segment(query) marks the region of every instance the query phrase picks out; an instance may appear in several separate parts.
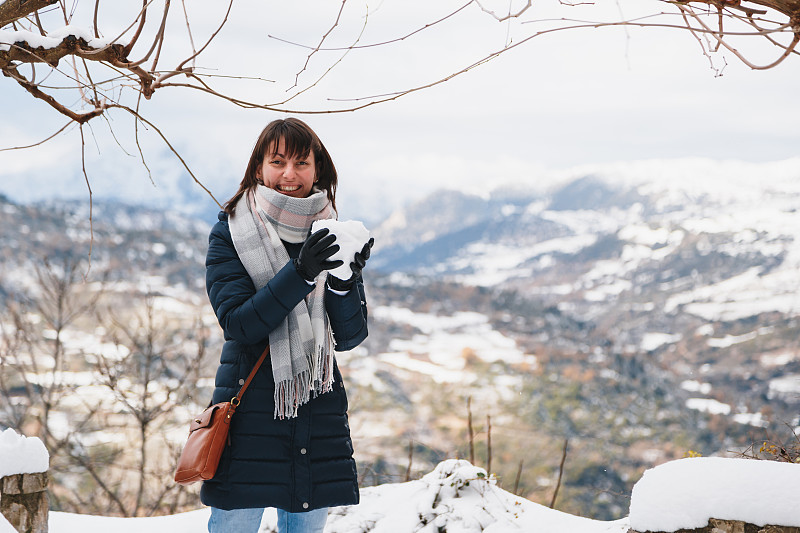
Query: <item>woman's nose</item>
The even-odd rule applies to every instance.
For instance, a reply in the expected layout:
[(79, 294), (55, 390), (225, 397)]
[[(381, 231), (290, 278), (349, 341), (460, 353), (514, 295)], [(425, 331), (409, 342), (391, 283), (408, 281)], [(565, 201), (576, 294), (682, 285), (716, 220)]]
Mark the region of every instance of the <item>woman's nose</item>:
[(286, 164), (284, 168), (283, 175), (285, 177), (291, 177), (295, 175), (296, 170), (293, 164), (289, 163), (287, 164)]

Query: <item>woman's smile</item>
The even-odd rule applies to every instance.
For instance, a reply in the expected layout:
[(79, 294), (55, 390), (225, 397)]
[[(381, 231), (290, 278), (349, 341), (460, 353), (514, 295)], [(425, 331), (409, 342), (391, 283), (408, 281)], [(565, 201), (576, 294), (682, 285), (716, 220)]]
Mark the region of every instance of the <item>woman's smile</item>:
[(258, 172), (258, 176), (264, 185), (281, 193), (296, 198), (306, 198), (311, 194), (313, 186), (316, 180), (316, 170), (313, 150), (306, 155), (287, 155), (284, 138), (277, 142), (277, 146), (273, 145), (264, 158)]

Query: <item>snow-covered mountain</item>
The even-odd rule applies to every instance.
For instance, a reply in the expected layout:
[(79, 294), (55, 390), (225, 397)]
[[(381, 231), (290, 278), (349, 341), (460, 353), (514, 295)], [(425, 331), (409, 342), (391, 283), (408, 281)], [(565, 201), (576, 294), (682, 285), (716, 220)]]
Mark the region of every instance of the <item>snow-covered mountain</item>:
[(558, 187), (544, 192), (530, 192), (521, 187), (501, 187), (482, 197), (455, 191), (441, 191), (394, 214), (376, 229), (375, 266), (387, 270), (441, 277), (467, 284), (495, 287), (509, 287), (545, 296), (558, 303), (568, 301), (583, 311), (604, 309), (606, 304), (647, 300), (670, 313), (679, 308), (708, 320), (741, 318), (771, 311), (797, 314), (800, 308), (800, 159), (760, 166), (695, 160), (672, 162), (655, 161), (590, 169), (592, 173), (562, 180)]

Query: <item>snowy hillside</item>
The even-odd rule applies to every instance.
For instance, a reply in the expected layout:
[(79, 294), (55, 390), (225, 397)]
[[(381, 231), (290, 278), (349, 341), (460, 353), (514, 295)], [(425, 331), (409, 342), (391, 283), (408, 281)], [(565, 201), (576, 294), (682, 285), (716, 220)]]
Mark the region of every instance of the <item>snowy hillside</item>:
[[(706, 319), (734, 319), (771, 311), (800, 313), (800, 278), (796, 274), (800, 265), (800, 158), (770, 165), (751, 165), (694, 160), (673, 162), (655, 161), (573, 170), (576, 176), (564, 179), (558, 189), (540, 193), (500, 187), (484, 197), (446, 190), (393, 215), (376, 232), (375, 262), (384, 268), (397, 268), (409, 272), (445, 276), (465, 283), (489, 286), (520, 285), (543, 294), (578, 294), (585, 302), (598, 304), (617, 300), (648, 283), (641, 277), (653, 263), (663, 266), (659, 281), (670, 295), (663, 304), (667, 313), (679, 307)], [(692, 284), (686, 283), (686, 276), (704, 276), (711, 267), (716, 271)], [(553, 272), (567, 268), (572, 277), (554, 277)], [(674, 272), (678, 258), (683, 272)], [(727, 268), (715, 262), (731, 263)]]

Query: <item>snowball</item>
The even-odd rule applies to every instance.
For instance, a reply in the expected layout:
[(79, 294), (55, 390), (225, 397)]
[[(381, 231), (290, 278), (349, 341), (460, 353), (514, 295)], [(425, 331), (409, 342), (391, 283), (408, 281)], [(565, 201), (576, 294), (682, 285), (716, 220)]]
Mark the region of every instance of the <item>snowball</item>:
[(0, 477), (3, 477), (16, 474), (46, 472), (49, 467), (49, 455), (42, 441), (36, 437), (29, 438), (18, 434), (15, 430), (8, 428), (0, 434)]
[(630, 509), (630, 527), (637, 531), (672, 531), (705, 527), (711, 518), (749, 522), (758, 526), (773, 525), (800, 527), (800, 508), (797, 504), (797, 496), (800, 492), (800, 464), (738, 458), (688, 458), (666, 463), (646, 471), (632, 489)]
[(332, 219), (315, 221), (311, 226), (312, 233), (320, 229), (327, 228), (337, 237), (335, 242), (340, 248), (338, 252), (329, 258), (332, 260), (343, 260), (343, 265), (329, 271), (330, 274), (342, 280), (348, 280), (352, 275), (350, 264), (354, 259), (355, 254), (361, 251), (370, 238), (370, 233), (360, 221), (340, 221)]

